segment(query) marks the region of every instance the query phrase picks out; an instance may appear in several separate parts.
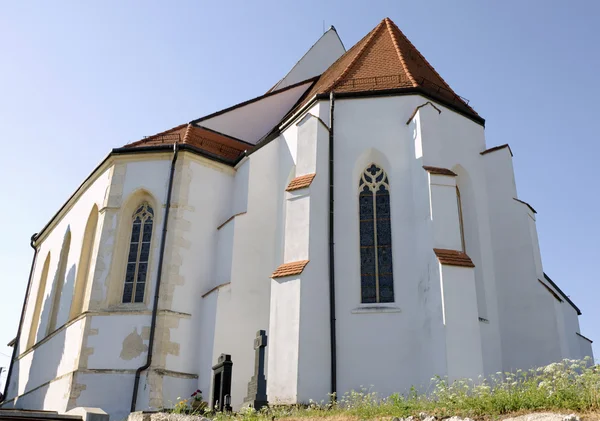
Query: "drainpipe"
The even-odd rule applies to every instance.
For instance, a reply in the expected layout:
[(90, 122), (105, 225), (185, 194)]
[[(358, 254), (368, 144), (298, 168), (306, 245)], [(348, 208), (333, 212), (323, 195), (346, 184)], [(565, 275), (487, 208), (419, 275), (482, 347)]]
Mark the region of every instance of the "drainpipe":
[(330, 329), (331, 361), (331, 391), (332, 399), (335, 400), (337, 391), (337, 362), (336, 339), (335, 295), (335, 280), (334, 247), (334, 142), (334, 95), (331, 91), (330, 96), (329, 154), (329, 253), (329, 290), (330, 312)]
[(131, 412), (135, 412), (140, 378), (141, 372), (149, 368), (152, 361), (152, 356), (155, 334), (157, 314), (159, 299), (159, 295), (162, 276), (162, 272), (169, 214), (176, 161), (178, 152), (178, 143), (174, 143), (173, 156), (171, 164), (168, 185), (167, 197), (159, 255), (158, 263), (157, 276), (152, 313), (148, 350), (146, 363), (136, 370), (134, 385), (131, 403)]
[(22, 308), (17, 334), (13, 348), (12, 354), (5, 384), (4, 391), (3, 399), (7, 400), (8, 390), (14, 362), (16, 360), (20, 339), (22, 329), (24, 320), (25, 312), (31, 287), (33, 273), (38, 253), (38, 250), (35, 245), (35, 240), (37, 236), (37, 233), (31, 236), (30, 242), (30, 246), (34, 249), (34, 253), (30, 270), (28, 282), (26, 289), (26, 292)]

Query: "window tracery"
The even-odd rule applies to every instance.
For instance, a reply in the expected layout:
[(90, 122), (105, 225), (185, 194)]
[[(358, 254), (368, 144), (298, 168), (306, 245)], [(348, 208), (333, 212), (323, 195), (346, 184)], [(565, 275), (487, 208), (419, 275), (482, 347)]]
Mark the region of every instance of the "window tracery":
[(389, 183), (387, 174), (375, 164), (370, 164), (362, 174), (359, 183), (360, 250), (361, 262), (361, 303), (389, 303), (394, 302), (393, 280), (392, 244)]

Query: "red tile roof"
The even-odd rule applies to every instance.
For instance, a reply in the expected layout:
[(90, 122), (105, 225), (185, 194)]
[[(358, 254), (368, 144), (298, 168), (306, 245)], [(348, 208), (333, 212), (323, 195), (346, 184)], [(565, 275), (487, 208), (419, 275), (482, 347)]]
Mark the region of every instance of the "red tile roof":
[(275, 270), (271, 276), (272, 278), (276, 278), (301, 274), (308, 262), (308, 260), (301, 260), (303, 261), (298, 261), (287, 263), (282, 264)]
[(475, 266), (470, 257), (464, 252), (455, 250), (434, 248), (434, 251), (440, 263), (453, 266), (470, 267), (475, 267)]
[(458, 176), (457, 175), (457, 174), (450, 170), (445, 168), (428, 166), (423, 166), (424, 169), (428, 172), (435, 175)]
[(235, 160), (240, 157), (243, 152), (251, 147), (251, 145), (228, 136), (208, 129), (191, 124), (182, 124), (166, 131), (153, 135), (132, 143), (125, 145), (124, 148), (131, 148), (169, 144), (179, 143), (191, 145), (203, 151), (227, 160)]
[(313, 174), (308, 174), (296, 177), (290, 181), (285, 191), (292, 191), (304, 188), (309, 187), (313, 180), (316, 174), (312, 173)]
[(399, 88), (420, 88), (433, 98), (437, 98), (451, 103), (456, 107), (478, 117), (477, 113), (469, 106), (465, 100), (457, 95), (415, 47), (389, 18), (385, 18), (370, 32), (328, 68), (322, 75), (306, 96), (307, 100), (317, 94), (336, 92), (376, 91)]

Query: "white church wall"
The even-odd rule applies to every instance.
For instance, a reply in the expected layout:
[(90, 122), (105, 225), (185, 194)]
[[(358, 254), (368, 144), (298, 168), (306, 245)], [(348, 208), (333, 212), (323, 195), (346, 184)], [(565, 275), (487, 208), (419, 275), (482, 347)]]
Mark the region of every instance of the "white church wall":
[[(25, 394), (42, 385), (50, 382), (55, 379), (66, 375), (76, 369), (79, 357), (79, 353), (83, 330), (83, 320), (79, 320), (66, 328), (60, 330), (44, 342), (18, 360), (18, 368), (11, 380), (11, 387), (7, 395), (9, 400), (12, 397)], [(54, 385), (50, 388), (54, 391), (59, 385)], [(67, 392), (66, 388), (63, 393)]]
[(212, 367), (215, 362), (212, 358), (213, 356), (214, 343), (217, 323), (218, 300), (223, 288), (213, 292), (199, 300), (198, 311), (194, 312), (193, 319), (194, 323), (198, 330), (198, 335), (199, 349), (203, 350), (198, 352), (196, 358), (198, 378), (198, 388), (202, 390), (204, 399), (209, 402), (212, 379)]
[(502, 339), (502, 348), (503, 370), (522, 369), (544, 365), (562, 358), (556, 315), (552, 296), (539, 285), (534, 248), (531, 235), (529, 210), (526, 206), (512, 199), (516, 196), (512, 160), (509, 152), (507, 148), (484, 155), (488, 193), (491, 233), (499, 307), (499, 316)]
[[(293, 163), (289, 151), (280, 149), (280, 140), (275, 140), (258, 150), (249, 157), (248, 209), (246, 214), (235, 217), (233, 249), (233, 262), (231, 270), (231, 284), (220, 291), (212, 361), (214, 365), (220, 353), (231, 354), (234, 366), (233, 373), (232, 405), (236, 408), (241, 404), (247, 393), (247, 384), (253, 374), (254, 368), (254, 356), (253, 341), (259, 329), (268, 329), (270, 292), (269, 277), (278, 264), (274, 259), (278, 234), (283, 228), (276, 222), (281, 220), (281, 204), (289, 171)], [(226, 289), (230, 289), (230, 299), (221, 301), (221, 296)]]
[(215, 277), (213, 283), (215, 287), (226, 282), (230, 282), (231, 269), (233, 254), (233, 244), (235, 229), (235, 220), (231, 220), (218, 230), (217, 237), (217, 241)]
[(249, 173), (250, 165), (248, 160), (246, 160), (236, 168), (236, 175), (235, 173), (232, 203), (231, 215), (235, 215), (247, 211), (248, 201), (248, 193)]
[(70, 387), (72, 375), (69, 374), (45, 384), (38, 388), (18, 398), (13, 404), (13, 408), (23, 409), (42, 408), (49, 411), (65, 412), (68, 404)]
[(475, 288), (474, 270), (470, 268), (456, 267), (445, 265), (440, 265), (441, 278), (443, 294), (444, 320), (446, 339), (446, 350), (448, 369), (448, 378), (450, 382), (460, 379), (477, 379), (483, 372), (483, 361), (481, 349), (481, 340), (477, 310), (477, 302)]
[(484, 373), (488, 375), (501, 370), (502, 364), (496, 283), (496, 275), (494, 269), (494, 257), (489, 223), (490, 215), (488, 208), (488, 188), (485, 176), (486, 172), (485, 163), (480, 153), (485, 147), (484, 131), (483, 127), (436, 103), (434, 108), (431, 104), (421, 107), (409, 125), (415, 140), (415, 155), (422, 165), (426, 165), (450, 169), (457, 174), (455, 181), (460, 191), (466, 252), (475, 264), (475, 278), (479, 317), (483, 318), (480, 324), (484, 362)]
[[(310, 261), (300, 275), (281, 278), (271, 279), (271, 312), (269, 326), (270, 341), (267, 391), (270, 401), (285, 403), (307, 402), (310, 398), (319, 401), (327, 398), (329, 390), (330, 348), (329, 344), (328, 281), (327, 192), (328, 132), (318, 120), (320, 108), (316, 105), (308, 112), (307, 116), (295, 122), (283, 133), (282, 137), (289, 149), (296, 148), (296, 168), (291, 168), (287, 178), (317, 172), (309, 187), (294, 191), (285, 194), (282, 208), (284, 212), (284, 231), (282, 237), (284, 256), (277, 256), (279, 263), (287, 263), (305, 259)], [(287, 165), (282, 171), (283, 176), (288, 169)]]
[(136, 369), (144, 364), (146, 360), (148, 343), (147, 336), (151, 318), (150, 314), (126, 314), (119, 313), (93, 316), (91, 322), (91, 327), (98, 333), (87, 337), (87, 346), (95, 351), (88, 358), (88, 369)]
[(434, 247), (445, 249), (462, 250), (459, 214), (457, 203), (456, 188), (456, 182), (454, 177), (430, 174), (430, 203), (431, 208), (433, 228)]
[[(195, 313), (202, 314), (204, 302), (201, 296), (215, 286), (227, 281), (223, 263), (216, 258), (227, 260), (228, 256), (218, 253), (231, 246), (231, 238), (221, 237), (225, 244), (219, 244), (220, 231), (230, 229), (226, 226), (216, 230), (230, 215), (235, 171), (231, 168), (186, 153), (181, 163), (177, 194), (173, 199), (173, 205), (177, 207), (174, 217), (171, 235), (167, 242), (170, 251), (167, 255), (168, 272), (170, 280), (167, 295), (170, 300), (169, 309), (181, 314), (164, 326), (169, 331), (163, 333), (168, 338), (170, 350), (166, 354), (165, 368), (179, 373), (198, 374), (198, 356), (211, 353), (211, 348), (203, 347), (198, 339), (201, 334), (200, 325)], [(194, 388), (183, 395), (193, 393)], [(182, 380), (182, 385), (190, 382)], [(173, 383), (178, 380), (168, 380)]]
[(301, 278), (294, 276), (271, 280), (271, 298), (269, 328), (270, 335), (269, 340), (269, 353), (272, 357), (268, 361), (268, 368), (269, 374), (267, 384), (267, 394), (272, 404), (290, 404), (298, 402), (298, 383), (300, 352), (300, 332)]
[[(132, 387), (134, 379), (134, 374), (130, 373), (76, 373), (76, 383), (88, 385), (81, 391), (77, 400), (77, 406), (84, 407), (94, 407), (101, 408), (108, 412), (112, 421), (122, 421), (129, 415), (131, 405)], [(141, 376), (140, 384), (145, 384), (145, 376)], [(144, 404), (142, 396), (138, 403), (139, 405)]]
[[(25, 313), (24, 321), (17, 352), (22, 356), (15, 362), (7, 395), (8, 399), (39, 386), (57, 376), (57, 371), (63, 374), (69, 370), (68, 364), (74, 364), (73, 360), (80, 348), (81, 338), (80, 321), (66, 327), (25, 355), (26, 349), (43, 268), (46, 257), (50, 254), (50, 262), (35, 341), (37, 343), (48, 336), (48, 325), (54, 294), (58, 282), (62, 282), (62, 292), (59, 301), (56, 328), (60, 328), (66, 323), (69, 313), (85, 228), (91, 210), (95, 204), (100, 208), (107, 188), (110, 182), (110, 171), (107, 165), (98, 170), (97, 174), (91, 178), (66, 206), (59, 216), (48, 228), (37, 241), (39, 249), (37, 262), (33, 272), (32, 287)], [(57, 279), (57, 271), (66, 231), (71, 233), (70, 247), (64, 279)], [(71, 358), (68, 362), (63, 358)], [(57, 383), (53, 388), (59, 387)], [(55, 362), (54, 366), (50, 362)]]
[(593, 355), (592, 346), (592, 342), (586, 339), (579, 336), (577, 336), (577, 339), (579, 343), (580, 349), (579, 347), (580, 353), (580, 358), (584, 358), (587, 356), (592, 357), (592, 359), (591, 363), (595, 362), (594, 361), (592, 355)]
[[(298, 400), (305, 403), (310, 399), (327, 401), (331, 382), (330, 370), (331, 366), (331, 357), (329, 310), (329, 239), (328, 233), (329, 205), (329, 132), (314, 116), (298, 124), (298, 169), (304, 167), (307, 172), (317, 173), (308, 190), (311, 197), (310, 204), (309, 247), (308, 263), (301, 276), (301, 289), (299, 338), (300, 336), (298, 368)], [(321, 102), (319, 108), (310, 110), (314, 115), (320, 117), (322, 121), (328, 121), (328, 102)]]
[[(429, 231), (429, 222), (415, 214), (418, 205), (404, 199), (413, 196), (413, 166), (424, 164), (416, 162), (413, 135), (406, 122), (417, 106), (424, 102), (421, 97), (403, 97), (337, 100), (335, 107), (334, 139), (335, 145), (335, 205), (336, 289), (338, 336), (338, 389), (340, 394), (364, 385), (373, 385), (374, 389), (384, 395), (407, 390), (412, 385), (426, 387), (431, 377), (436, 374), (430, 367), (443, 367), (444, 348), (432, 349), (431, 343), (437, 344), (441, 315), (424, 310), (430, 300), (439, 300), (439, 276), (431, 273), (429, 262), (433, 255), (431, 240), (423, 249), (415, 250), (414, 239)], [(358, 183), (360, 175), (371, 161), (381, 166), (389, 176), (392, 219), (392, 238), (395, 304), (379, 306), (385, 309), (360, 304), (360, 275), (358, 203)], [(364, 364), (364, 355), (376, 355), (377, 363)], [(427, 191), (426, 183), (421, 187)], [(420, 199), (428, 200), (426, 195)]]
[[(50, 227), (37, 242), (39, 246), (38, 257), (33, 277), (34, 282), (26, 310), (23, 329), (23, 333), (20, 338), (19, 348), (21, 352), (25, 351), (30, 328), (42, 270), (46, 256), (50, 253), (51, 257), (36, 339), (36, 343), (48, 335), (48, 324), (54, 292), (58, 283), (62, 281), (62, 288), (55, 328), (59, 327), (66, 323), (71, 305), (76, 273), (80, 255), (85, 227), (92, 208), (95, 204), (100, 208), (107, 188), (110, 181), (110, 173), (108, 168), (100, 171), (90, 184), (68, 207), (63, 216)], [(56, 279), (62, 247), (67, 231), (71, 233), (70, 244), (64, 279)]]

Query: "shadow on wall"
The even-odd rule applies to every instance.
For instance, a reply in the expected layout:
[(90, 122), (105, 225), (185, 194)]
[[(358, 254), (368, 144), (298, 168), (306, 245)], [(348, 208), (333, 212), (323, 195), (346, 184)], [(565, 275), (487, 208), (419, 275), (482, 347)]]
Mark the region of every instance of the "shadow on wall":
[[(33, 352), (25, 389), (25, 394), (33, 389), (51, 381), (57, 377), (60, 364), (65, 353), (66, 330), (63, 330), (45, 343), (33, 350)], [(27, 409), (48, 409), (62, 411), (66, 410), (66, 406), (59, 408), (60, 402), (55, 397), (62, 397), (70, 388), (54, 397), (48, 397), (49, 385), (20, 399), (15, 403), (15, 407)], [(66, 313), (61, 307), (66, 307), (67, 318), (71, 300), (65, 300), (64, 297), (71, 297), (74, 286), (76, 265), (72, 265), (63, 281), (61, 297), (56, 297), (60, 307), (56, 309), (58, 314), (57, 327), (62, 326), (66, 321), (61, 315)], [(61, 262), (59, 262), (58, 270), (53, 283), (53, 290), (45, 299), (41, 316), (41, 320), (47, 323), (40, 323), (37, 336), (36, 343), (45, 338), (55, 330), (48, 332), (48, 325), (57, 285), (61, 280), (55, 278), (60, 275)], [(25, 374), (21, 367), (20, 373)]]

